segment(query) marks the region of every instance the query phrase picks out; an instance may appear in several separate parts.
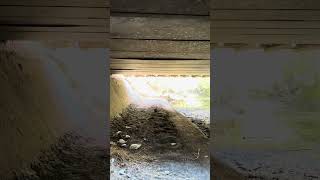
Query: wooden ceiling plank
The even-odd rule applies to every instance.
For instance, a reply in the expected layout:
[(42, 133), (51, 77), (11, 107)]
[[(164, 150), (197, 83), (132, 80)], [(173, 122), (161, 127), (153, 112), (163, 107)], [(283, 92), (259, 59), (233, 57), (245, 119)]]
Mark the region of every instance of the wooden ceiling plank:
[(34, 7), (14, 6), (0, 6), (0, 17), (23, 17), (27, 19), (27, 18), (32, 17), (40, 17), (71, 18), (103, 18), (105, 19), (110, 17), (110, 15), (109, 8), (90, 8), (68, 7)]
[(183, 17), (179, 16), (174, 18), (168, 18), (167, 16), (153, 17), (125, 17), (111, 16), (111, 26), (112, 38), (142, 39), (163, 39), (186, 40), (210, 40), (210, 23), (209, 18), (205, 18), (193, 17), (194, 18), (187, 17)]
[(52, 7), (56, 6), (73, 7), (110, 7), (110, 1), (108, 0), (90, 0), (92, 1), (84, 0), (15, 0), (1, 0), (0, 2), (0, 6), (35, 6)]

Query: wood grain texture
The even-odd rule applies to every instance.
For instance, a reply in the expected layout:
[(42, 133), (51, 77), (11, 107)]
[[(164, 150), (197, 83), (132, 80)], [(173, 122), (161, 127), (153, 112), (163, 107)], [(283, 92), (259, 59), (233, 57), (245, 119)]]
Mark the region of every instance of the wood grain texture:
[[(96, 0), (92, 1), (78, 0), (70, 0), (66, 1), (60, 0), (22, 0), (16, 1), (2, 0), (0, 3), (0, 40), (45, 40), (43, 41), (51, 40), (61, 41), (66, 40), (84, 42), (90, 41), (90, 45), (88, 47), (92, 46), (92, 42), (97, 42), (97, 45), (103, 45), (104, 48), (107, 43), (100, 43), (103, 41), (109, 41), (110, 21), (110, 0)], [(63, 46), (68, 43), (59, 42), (51, 44), (54, 44)]]
[(112, 5), (111, 12), (135, 13), (139, 13), (162, 14), (172, 14), (193, 15), (203, 15), (208, 16), (209, 14), (209, 0), (153, 0), (138, 0), (140, 1), (134, 0), (112, 0), (111, 3)]
[(114, 38), (139, 39), (148, 39), (187, 40), (210, 40), (210, 24), (209, 17), (200, 17), (178, 16), (169, 16), (161, 15), (163, 16), (151, 17), (144, 17), (122, 16), (111, 16), (111, 30), (113, 39)]
[(240, 0), (242, 1), (236, 0), (211, 0), (211, 9), (320, 9), (320, 2), (316, 0)]
[(0, 6), (35, 6), (52, 7), (56, 6), (65, 7), (110, 7), (110, 1), (108, 0), (90, 0), (92, 1), (84, 0), (1, 0), (0, 2)]

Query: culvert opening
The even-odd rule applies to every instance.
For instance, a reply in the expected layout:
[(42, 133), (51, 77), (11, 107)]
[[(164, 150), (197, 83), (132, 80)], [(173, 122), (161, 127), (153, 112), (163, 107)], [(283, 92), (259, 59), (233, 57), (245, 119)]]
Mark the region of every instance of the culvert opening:
[(114, 178), (152, 179), (156, 178), (161, 179), (209, 179), (209, 159), (208, 152), (210, 117), (210, 77), (174, 77), (164, 76), (160, 77), (152, 76), (136, 76), (114, 75), (111, 78), (111, 111), (115, 110), (114, 106), (124, 105), (125, 107), (115, 109), (120, 112), (112, 117), (111, 118), (111, 177)]

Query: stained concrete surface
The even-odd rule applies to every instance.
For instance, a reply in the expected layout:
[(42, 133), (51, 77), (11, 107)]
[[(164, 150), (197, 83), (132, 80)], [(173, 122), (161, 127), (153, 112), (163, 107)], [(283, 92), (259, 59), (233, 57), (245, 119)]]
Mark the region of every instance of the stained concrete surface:
[[(0, 133), (0, 178), (9, 179), (23, 172), (32, 172), (32, 167), (47, 167), (51, 170), (38, 171), (42, 180), (58, 176), (45, 176), (46, 172), (58, 172), (61, 164), (52, 166), (44, 165), (50, 161), (54, 164), (60, 160), (51, 160), (61, 151), (65, 151), (68, 155), (68, 149), (58, 148), (59, 152), (55, 150), (67, 134), (72, 133), (79, 137), (91, 140), (83, 144), (79, 150), (72, 151), (78, 159), (82, 153), (81, 149), (86, 149), (86, 146), (96, 147), (88, 151), (95, 155), (95, 148), (108, 150), (107, 136), (108, 138), (106, 93), (108, 90), (106, 85), (107, 79), (107, 49), (90, 49), (68, 48), (55, 49), (45, 47), (40, 42), (11, 41), (1, 44), (0, 59), (0, 81), (1, 85), (0, 96), (0, 112), (1, 116)], [(84, 164), (71, 155), (63, 161), (77, 161), (80, 170)], [(70, 176), (61, 174), (58, 179), (70, 179)], [(78, 174), (74, 174), (74, 178), (86, 179)], [(42, 157), (46, 157), (48, 161), (43, 161)], [(35, 164), (39, 162), (44, 164)], [(101, 164), (96, 166), (105, 166)]]

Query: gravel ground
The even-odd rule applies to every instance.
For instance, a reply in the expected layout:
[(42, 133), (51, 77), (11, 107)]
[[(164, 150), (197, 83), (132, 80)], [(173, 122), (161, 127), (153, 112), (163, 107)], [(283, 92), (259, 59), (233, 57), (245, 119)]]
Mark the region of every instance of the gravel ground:
[(72, 133), (68, 133), (61, 137), (56, 144), (53, 145), (50, 150), (41, 153), (38, 159), (27, 168), (19, 172), (13, 173), (15, 174), (13, 180), (105, 180), (109, 179), (108, 176), (109, 166), (106, 148), (91, 146), (90, 143), (91, 139), (87, 139)]
[(138, 162), (140, 163), (128, 162), (123, 168), (120, 164), (122, 163), (116, 162), (113, 158), (111, 161), (111, 175), (112, 179), (117, 180), (127, 179), (138, 180), (148, 180), (152, 179), (171, 180), (175, 179), (176, 180), (210, 180), (210, 175), (209, 168), (200, 165), (196, 163), (190, 162), (177, 162), (173, 161), (159, 162)]
[(248, 179), (259, 179), (286, 180), (309, 180), (320, 179), (320, 163), (319, 158), (318, 151), (305, 149), (295, 149), (297, 150), (279, 151), (270, 151), (266, 152), (262, 151), (237, 151), (233, 150), (214, 153), (215, 158), (222, 160), (226, 164), (233, 168), (237, 171), (241, 173), (246, 175)]

